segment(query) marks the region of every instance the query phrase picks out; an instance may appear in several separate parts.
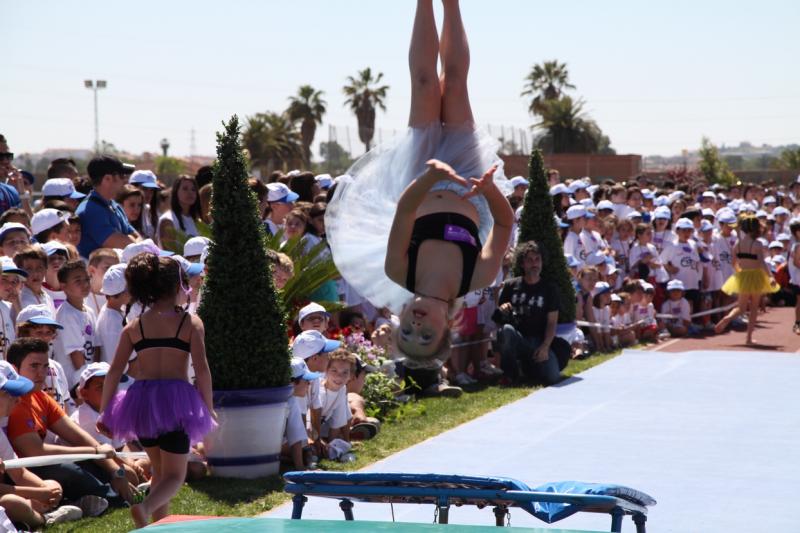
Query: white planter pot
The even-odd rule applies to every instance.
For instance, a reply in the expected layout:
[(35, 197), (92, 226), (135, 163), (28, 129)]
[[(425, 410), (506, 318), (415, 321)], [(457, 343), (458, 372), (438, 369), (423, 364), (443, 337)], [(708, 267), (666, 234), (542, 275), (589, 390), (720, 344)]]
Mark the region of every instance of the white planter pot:
[(274, 475), (279, 472), (279, 457), (287, 415), (287, 401), (292, 390), (292, 386), (270, 389), (239, 391), (214, 391), (215, 409), (218, 415), (219, 429), (207, 436), (204, 443), (209, 466), (213, 475), (221, 477), (252, 478)]

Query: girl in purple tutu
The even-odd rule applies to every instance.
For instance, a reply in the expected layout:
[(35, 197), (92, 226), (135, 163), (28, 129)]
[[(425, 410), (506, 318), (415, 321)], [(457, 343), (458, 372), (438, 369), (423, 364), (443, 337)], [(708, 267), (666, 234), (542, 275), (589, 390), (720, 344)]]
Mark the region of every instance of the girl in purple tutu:
[[(190, 445), (201, 441), (216, 425), (212, 401), (212, 381), (205, 353), (203, 324), (199, 318), (186, 312), (177, 305), (178, 298), (188, 291), (182, 268), (176, 261), (144, 252), (134, 257), (127, 266), (126, 279), (131, 297), (147, 310), (125, 327), (105, 383), (98, 430), (107, 435), (126, 440), (137, 439), (145, 449), (153, 468), (150, 492), (142, 503), (131, 507), (132, 518), (138, 528), (145, 527), (150, 519), (156, 521), (168, 515), (169, 502), (183, 484), (186, 474)], [(118, 385), (133, 350), (137, 352), (139, 379), (125, 391), (117, 392)], [(190, 357), (196, 377), (196, 388), (187, 381)]]
[[(409, 53), (411, 96), (409, 128), (404, 136), (375, 148), (358, 160), (339, 181), (325, 215), (326, 233), (336, 265), (347, 283), (378, 308), (387, 307), (400, 315), (400, 326), (395, 337), (396, 352), (405, 355), (406, 367), (439, 368), (449, 353), (449, 326), (461, 296), (490, 285), (497, 277), (513, 225), (513, 212), (505, 197), (512, 189), (503, 173), (496, 140), (476, 127), (467, 90), (470, 54), (458, 0), (443, 0), (443, 24), (440, 38), (435, 22), (432, 0), (418, 0)], [(441, 76), (437, 65), (441, 59)]]

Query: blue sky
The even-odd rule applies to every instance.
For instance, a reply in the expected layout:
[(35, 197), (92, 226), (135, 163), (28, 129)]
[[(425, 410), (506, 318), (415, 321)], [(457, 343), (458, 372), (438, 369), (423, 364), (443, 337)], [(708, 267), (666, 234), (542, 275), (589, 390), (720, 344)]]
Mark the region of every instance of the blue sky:
[[(356, 155), (363, 151), (357, 140), (354, 117), (343, 105), (341, 89), (346, 77), (367, 66), (382, 72), (390, 88), (386, 113), (378, 113), (377, 125), (388, 133), (405, 128), (409, 102), (407, 52), (415, 4), (412, 0), (177, 1), (159, 2), (144, 0), (134, 3), (2, 0), (0, 39), (4, 60), (0, 77), (0, 129), (16, 152), (40, 151), (46, 148), (90, 148), (94, 140), (92, 95), (83, 86), (83, 79), (107, 79), (109, 87), (100, 93), (100, 137), (130, 152), (157, 151), (160, 138), (169, 138), (174, 155), (190, 154), (190, 130), (195, 129), (196, 154), (212, 155), (219, 123), (234, 113), (244, 116), (265, 110), (281, 111), (302, 83), (324, 90), (329, 110), (317, 138), (327, 139), (329, 123), (337, 127), (339, 141), (346, 145), (346, 126), (350, 128), (352, 150)], [(672, 154), (697, 147), (703, 134), (719, 144), (800, 142), (800, 41), (795, 37), (800, 17), (800, 2), (789, 0), (672, 2), (596, 1), (548, 2), (529, 0), (462, 0), (462, 10), (471, 44), (470, 92), (476, 121), (485, 125), (525, 128), (533, 122), (520, 95), (524, 77), (534, 63), (555, 58), (568, 64), (576, 95), (585, 99), (587, 110), (609, 136), (617, 153)]]

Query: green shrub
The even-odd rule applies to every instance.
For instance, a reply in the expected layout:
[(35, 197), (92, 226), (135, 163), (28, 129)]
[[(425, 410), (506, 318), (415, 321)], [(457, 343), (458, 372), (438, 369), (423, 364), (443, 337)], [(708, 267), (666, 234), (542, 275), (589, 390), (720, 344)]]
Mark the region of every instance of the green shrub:
[(199, 313), (205, 325), (207, 355), (216, 390), (241, 390), (285, 386), (290, 381), (289, 354), (283, 305), (274, 287), (266, 253), (266, 232), (258, 214), (257, 199), (247, 185), (248, 173), (240, 142), (240, 128), (238, 117), (234, 116), (225, 126), (225, 133), (217, 133), (217, 158), (213, 170), (212, 240), (207, 261), (208, 272)]

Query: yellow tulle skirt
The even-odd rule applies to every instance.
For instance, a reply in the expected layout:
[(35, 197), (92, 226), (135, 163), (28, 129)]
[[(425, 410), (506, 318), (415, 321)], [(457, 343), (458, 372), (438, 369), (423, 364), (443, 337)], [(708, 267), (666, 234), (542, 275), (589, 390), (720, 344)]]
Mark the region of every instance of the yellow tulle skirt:
[(777, 292), (781, 287), (771, 279), (763, 269), (743, 269), (730, 276), (724, 284), (721, 289), (724, 293), (729, 295), (738, 294), (767, 294)]

